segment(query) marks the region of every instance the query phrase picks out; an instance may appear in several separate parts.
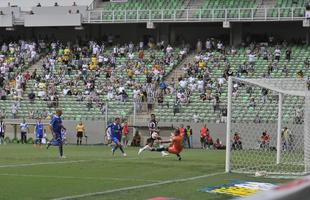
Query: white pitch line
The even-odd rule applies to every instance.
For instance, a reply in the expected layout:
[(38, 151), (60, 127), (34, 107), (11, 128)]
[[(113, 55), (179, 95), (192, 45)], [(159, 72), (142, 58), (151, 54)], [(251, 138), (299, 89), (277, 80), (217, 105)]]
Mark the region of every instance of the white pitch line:
[(97, 180), (108, 181), (112, 180), (121, 181), (134, 181), (151, 182), (160, 182), (163, 180), (150, 180), (144, 179), (126, 178), (107, 178), (89, 177), (83, 177), (65, 176), (56, 176), (44, 175), (26, 174), (18, 174), (2, 173), (4, 174), (0, 174), (0, 176), (6, 176), (23, 177), (40, 178), (51, 178), (68, 179), (74, 179), (91, 180)]
[[(78, 163), (84, 162), (99, 161), (111, 161), (128, 160), (135, 160), (142, 159), (139, 157), (132, 157), (130, 158), (123, 158), (125, 159), (117, 158), (96, 159), (90, 160), (82, 160), (64, 161), (47, 162), (35, 163), (28, 163), (4, 165), (0, 165), (0, 168), (11, 168), (20, 167), (33, 166), (44, 165), (61, 164)], [(156, 157), (148, 157), (151, 158), (158, 158)]]
[(157, 186), (174, 183), (177, 183), (189, 181), (200, 179), (214, 176), (219, 175), (225, 174), (225, 172), (218, 172), (220, 173), (215, 173), (199, 176), (192, 177), (180, 179), (176, 179), (168, 180), (160, 182), (133, 186), (115, 189), (98, 192), (82, 194), (55, 198), (51, 200), (64, 200), (75, 199), (93, 196), (100, 195), (110, 194), (112, 193), (126, 191), (139, 189)]
[(43, 165), (56, 164), (60, 164), (75, 163), (86, 162), (91, 160), (76, 160), (74, 161), (64, 161), (60, 162), (60, 161), (53, 162), (49, 162), (33, 163), (18, 164), (4, 165), (0, 165), (0, 168), (12, 168), (17, 167), (32, 166)]

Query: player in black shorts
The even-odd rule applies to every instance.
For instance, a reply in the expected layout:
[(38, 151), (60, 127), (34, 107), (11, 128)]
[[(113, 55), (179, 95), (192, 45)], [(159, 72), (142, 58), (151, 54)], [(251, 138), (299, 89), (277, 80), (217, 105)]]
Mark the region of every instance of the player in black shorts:
[[(151, 119), (148, 126), (149, 128), (149, 132), (150, 136), (151, 137), (147, 138), (146, 145), (142, 148), (139, 149), (138, 154), (139, 155), (145, 150), (151, 150), (153, 146), (156, 141), (160, 142), (161, 141), (161, 137), (159, 136), (158, 121), (157, 122), (155, 114), (151, 114)], [(165, 155), (165, 152), (162, 152), (163, 156)]]

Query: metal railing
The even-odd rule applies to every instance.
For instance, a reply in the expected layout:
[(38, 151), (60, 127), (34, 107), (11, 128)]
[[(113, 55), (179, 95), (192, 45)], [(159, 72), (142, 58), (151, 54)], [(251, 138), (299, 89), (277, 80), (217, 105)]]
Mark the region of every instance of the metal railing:
[(88, 10), (92, 10), (96, 8), (97, 0), (94, 0), (90, 3), (92, 4), (89, 4), (87, 8)]
[(117, 10), (109, 11), (105, 10), (99, 11), (89, 11), (88, 16), (84, 19), (83, 23), (131, 23), (152, 21), (153, 22), (192, 22), (227, 21), (297, 21), (305, 19), (305, 7), (291, 7), (289, 8), (241, 8), (219, 9), (186, 9), (164, 10)]

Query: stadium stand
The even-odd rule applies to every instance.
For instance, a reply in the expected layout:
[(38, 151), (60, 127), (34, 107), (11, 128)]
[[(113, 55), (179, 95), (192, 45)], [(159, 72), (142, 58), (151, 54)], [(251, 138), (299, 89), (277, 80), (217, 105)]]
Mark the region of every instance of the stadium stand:
[[(216, 9), (214, 12), (214, 16), (217, 18), (224, 18), (225, 14), (225, 10), (222, 9), (234, 9), (235, 7), (235, 10), (231, 10), (227, 13), (228, 17), (238, 17), (238, 9), (241, 9), (241, 17), (250, 17), (251, 13), (251, 9), (250, 11), (249, 8), (256, 8), (257, 6), (256, 1), (251, 1), (243, 0), (239, 1), (233, 0), (224, 1), (216, 0), (215, 1), (209, 0), (205, 0), (201, 8), (199, 9), (202, 9), (201, 17), (204, 18), (210, 18), (213, 13), (209, 11), (211, 10), (209, 9)], [(197, 11), (196, 16), (200, 16), (200, 11)], [(243, 10), (243, 8), (245, 8), (248, 10)]]
[[(152, 18), (157, 19), (161, 18), (161, 13), (163, 9), (161, 8), (165, 8), (165, 17), (171, 18), (174, 13), (174, 10), (179, 9), (184, 9), (185, 7), (185, 0), (174, 0), (170, 1), (160, 0), (156, 1), (148, 0), (142, 1), (136, 0), (132, 0), (134, 1), (129, 1), (125, 3), (118, 3), (108, 2), (104, 3), (102, 9), (105, 11), (109, 11), (104, 13), (103, 19), (107, 19), (108, 20), (113, 18), (113, 13), (116, 20), (117, 19), (124, 19), (125, 15), (127, 19), (135, 19), (137, 18), (137, 14), (136, 12), (137, 10), (141, 11), (139, 15), (140, 19), (146, 19), (149, 15), (149, 11), (147, 10), (152, 10)], [(125, 14), (124, 10), (129, 11)]]
[[(279, 17), (277, 16), (286, 17), (291, 17), (292, 15), (297, 16), (304, 16), (304, 9), (294, 9), (294, 11), (292, 11), (292, 8), (301, 8), (305, 7), (305, 1), (303, 0), (294, 1), (286, 0), (276, 0), (274, 8), (276, 9), (274, 9), (269, 11), (268, 15), (272, 17)], [(281, 8), (281, 10), (278, 10), (278, 8)]]
[[(276, 78), (297, 77), (301, 76), (306, 77), (310, 75), (308, 71), (308, 62), (309, 50), (308, 46), (286, 46), (286, 44), (278, 47), (267, 47), (258, 44), (255, 47), (252, 43), (249, 47), (237, 49), (226, 48), (225, 53), (219, 52), (216, 47), (209, 52), (195, 55), (195, 59), (192, 63), (186, 64), (183, 68), (186, 72), (183, 77), (179, 77), (179, 81), (175, 83), (172, 82), (168, 83), (172, 89), (178, 91), (165, 97), (166, 101), (175, 106), (170, 108), (171, 112), (166, 112), (165, 108), (159, 107), (154, 109), (163, 121), (203, 121), (224, 122), (225, 113), (227, 98), (227, 86), (226, 81), (229, 74), (239, 77), (246, 78)], [(239, 122), (243, 121), (252, 122), (257, 118), (262, 122), (274, 122), (277, 117), (277, 103), (273, 98), (273, 94), (268, 94), (268, 101), (262, 101), (262, 91), (254, 88), (246, 88), (239, 85), (235, 85), (233, 95), (235, 96), (234, 100), (238, 107), (238, 112), (234, 112), (237, 117)], [(295, 112), (303, 102), (297, 97), (286, 97), (284, 111), (285, 121), (294, 121), (294, 119), (289, 119), (289, 113)], [(282, 53), (279, 62), (274, 59), (276, 49), (281, 49)], [(293, 52), (289, 61), (284, 54), (289, 48)], [(255, 102), (255, 106), (249, 106), (252, 97)], [(252, 55), (254, 57), (252, 65), (251, 63)]]
[[(88, 46), (76, 46), (69, 48), (64, 45), (56, 43), (51, 43), (51, 49), (43, 59), (41, 64), (26, 82), (24, 95), (18, 96), (18, 102), (14, 95), (7, 94), (7, 101), (0, 101), (7, 114), (11, 113), (12, 105), (16, 103), (18, 106), (17, 118), (27, 117), (32, 118), (41, 117), (45, 119), (48, 118), (55, 107), (62, 107), (66, 113), (66, 119), (103, 119), (106, 111), (106, 106), (108, 102), (108, 111), (111, 116), (119, 114), (126, 119), (133, 108), (133, 100), (141, 101), (140, 95), (146, 94), (147, 90), (154, 90), (156, 81), (167, 75), (181, 60), (178, 54), (178, 49), (169, 51), (169, 53), (165, 53), (156, 49), (151, 50), (136, 49), (133, 44), (110, 48), (105, 49), (105, 45), (100, 45), (94, 42), (90, 41)], [(34, 93), (36, 97), (34, 101), (29, 101), (28, 94)], [(140, 92), (133, 99), (133, 90)], [(34, 111), (32, 107), (36, 108)]]

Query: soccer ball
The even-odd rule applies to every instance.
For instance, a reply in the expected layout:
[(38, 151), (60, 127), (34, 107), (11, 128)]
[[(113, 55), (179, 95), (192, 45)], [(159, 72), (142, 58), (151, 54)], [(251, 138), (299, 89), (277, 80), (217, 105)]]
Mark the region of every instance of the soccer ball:
[(157, 139), (159, 135), (158, 134), (157, 132), (153, 132), (151, 135), (152, 139)]
[(258, 171), (256, 172), (255, 173), (255, 177), (263, 177), (267, 176), (267, 172), (265, 171)]

